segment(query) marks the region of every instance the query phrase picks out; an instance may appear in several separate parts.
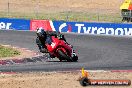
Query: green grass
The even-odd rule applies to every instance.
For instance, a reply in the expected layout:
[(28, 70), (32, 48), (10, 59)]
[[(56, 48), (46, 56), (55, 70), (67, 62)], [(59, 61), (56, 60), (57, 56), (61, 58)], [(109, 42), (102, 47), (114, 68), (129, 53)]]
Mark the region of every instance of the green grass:
[(0, 17), (16, 18), (32, 19), (43, 19), (56, 20), (71, 21), (77, 21), (81, 22), (81, 21), (85, 22), (89, 21), (104, 22), (113, 22), (120, 23), (122, 20), (122, 16), (121, 18), (120, 13), (108, 14), (109, 13), (104, 14), (94, 13), (89, 13), (73, 12), (68, 12), (52, 13), (37, 13), (39, 14), (31, 13), (18, 13), (14, 12), (16, 13), (10, 12), (9, 14), (5, 12), (0, 12)]
[(5, 57), (14, 57), (12, 56), (20, 55), (20, 52), (11, 48), (8, 48), (0, 45), (0, 58)]

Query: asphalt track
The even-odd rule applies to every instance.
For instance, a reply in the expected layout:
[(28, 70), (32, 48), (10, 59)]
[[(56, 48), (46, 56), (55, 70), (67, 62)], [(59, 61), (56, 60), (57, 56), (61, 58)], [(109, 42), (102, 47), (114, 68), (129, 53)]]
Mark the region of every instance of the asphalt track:
[[(132, 69), (132, 38), (130, 37), (104, 36), (92, 35), (76, 34), (73, 33), (69, 34), (64, 34), (68, 42), (73, 45), (75, 50), (77, 53), (79, 57), (79, 61), (77, 62), (59, 62), (56, 60), (51, 61), (47, 62), (28, 63), (20, 64), (4, 65), (6, 66), (1, 65), (0, 67), (0, 71), (20, 71), (18, 72), (25, 71), (54, 71), (73, 70), (80, 70), (83, 66), (85, 69), (92, 70), (124, 70), (122, 69), (128, 70)], [(1, 30), (0, 33), (0, 44), (5, 44), (22, 47), (23, 48), (27, 48), (31, 50), (38, 51), (38, 49), (35, 44), (35, 40), (36, 36), (35, 32), (23, 31), (9, 31)]]

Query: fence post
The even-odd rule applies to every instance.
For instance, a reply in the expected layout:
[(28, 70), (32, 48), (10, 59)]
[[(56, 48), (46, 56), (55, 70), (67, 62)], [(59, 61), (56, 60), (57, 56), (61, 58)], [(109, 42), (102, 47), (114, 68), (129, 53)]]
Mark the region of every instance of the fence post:
[(98, 15), (98, 22), (100, 20), (99, 13), (99, 11), (97, 17)]
[(66, 21), (69, 21), (70, 10), (69, 12), (68, 10), (66, 17)]
[(37, 10), (35, 12), (37, 20), (39, 17), (39, 1), (37, 1), (36, 4), (37, 5), (35, 10)]
[(10, 5), (9, 0), (8, 0), (8, 4), (7, 2), (8, 8), (7, 13), (9, 17), (9, 13)]

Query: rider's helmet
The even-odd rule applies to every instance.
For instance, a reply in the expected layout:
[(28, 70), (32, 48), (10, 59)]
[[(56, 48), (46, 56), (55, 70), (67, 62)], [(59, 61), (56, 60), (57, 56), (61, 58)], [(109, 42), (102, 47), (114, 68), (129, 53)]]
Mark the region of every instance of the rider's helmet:
[(41, 38), (45, 38), (46, 37), (46, 33), (44, 29), (41, 27), (39, 28), (37, 28), (37, 36)]

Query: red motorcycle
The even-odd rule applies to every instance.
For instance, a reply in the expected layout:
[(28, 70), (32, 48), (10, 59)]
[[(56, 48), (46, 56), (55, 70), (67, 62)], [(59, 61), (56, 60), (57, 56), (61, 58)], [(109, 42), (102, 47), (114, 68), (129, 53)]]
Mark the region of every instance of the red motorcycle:
[(51, 57), (55, 57), (59, 58), (60, 61), (65, 60), (69, 62), (74, 62), (78, 61), (78, 57), (74, 51), (71, 46), (70, 46), (63, 40), (56, 38), (58, 37), (52, 36), (50, 37), (52, 41), (49, 45), (49, 43), (46, 43), (47, 48), (49, 53)]

